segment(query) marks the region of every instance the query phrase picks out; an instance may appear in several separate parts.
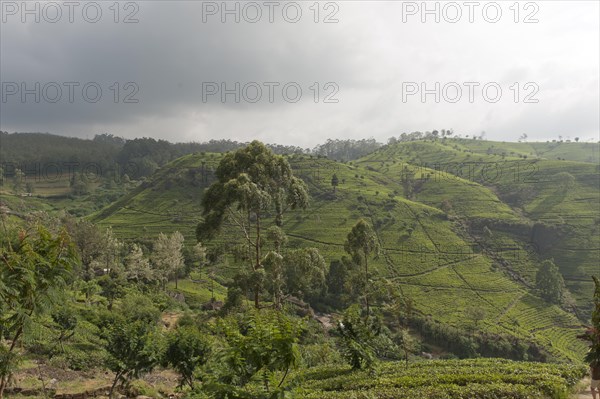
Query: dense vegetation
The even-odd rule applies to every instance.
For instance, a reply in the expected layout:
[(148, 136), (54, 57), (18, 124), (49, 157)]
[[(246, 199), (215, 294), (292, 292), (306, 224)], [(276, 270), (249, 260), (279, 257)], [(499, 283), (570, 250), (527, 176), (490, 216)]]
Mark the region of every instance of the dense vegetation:
[[(82, 391), (75, 378), (61, 377), (51, 384), (60, 369), (86, 374), (86, 389), (99, 388), (117, 394), (163, 396), (178, 390), (193, 398), (373, 398), (529, 398), (564, 397), (586, 370), (580, 365), (589, 343), (593, 358), (598, 342), (598, 285), (591, 303), (594, 286), (589, 276), (597, 272), (598, 214), (590, 205), (599, 200), (598, 169), (594, 163), (542, 158), (556, 142), (543, 147), (527, 143), (500, 143), (450, 138), (445, 130), (440, 137), (401, 137), (352, 162), (339, 162), (313, 154), (278, 155), (258, 141), (228, 153), (199, 152), (171, 160), (170, 144), (159, 143), (147, 156), (145, 139), (122, 142), (105, 135), (94, 140), (128, 151), (127, 158), (166, 164), (149, 178), (105, 179), (87, 183), (82, 173), (64, 183), (68, 198), (52, 199), (42, 184), (7, 174), (2, 188), (0, 274), (0, 390), (12, 395), (16, 388), (33, 388), (32, 397)], [(560, 142), (575, 149), (560, 153), (570, 157), (597, 156), (597, 146)], [(333, 158), (344, 143), (330, 141), (327, 154)], [(35, 196), (21, 196), (22, 183), (31, 183)], [(490, 166), (506, 173), (490, 175)]]

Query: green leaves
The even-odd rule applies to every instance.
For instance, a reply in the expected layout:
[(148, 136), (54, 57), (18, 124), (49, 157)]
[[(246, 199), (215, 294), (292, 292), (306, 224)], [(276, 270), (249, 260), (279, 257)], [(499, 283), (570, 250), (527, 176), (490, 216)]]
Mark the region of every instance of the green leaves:
[(557, 304), (561, 303), (564, 289), (564, 280), (557, 267), (552, 260), (545, 260), (540, 267), (536, 275), (536, 286), (540, 292), (541, 296), (548, 302)]
[(186, 384), (193, 389), (194, 387), (194, 376), (196, 368), (203, 365), (207, 362), (210, 351), (210, 343), (198, 329), (197, 327), (188, 325), (179, 327), (168, 334), (166, 348), (163, 360), (165, 366), (169, 365), (173, 368), (180, 374), (181, 378), (179, 386)]
[(371, 369), (376, 358), (376, 354), (372, 345), (377, 333), (368, 322), (362, 319), (360, 313), (360, 309), (356, 304), (346, 310), (342, 319), (338, 324), (337, 331), (340, 337), (340, 341), (343, 355), (351, 367), (356, 370), (363, 369)]
[(589, 350), (584, 360), (590, 364), (600, 365), (600, 280), (597, 276), (592, 276), (594, 282), (595, 288), (593, 300), (594, 309), (592, 313), (592, 326), (587, 328), (585, 332), (577, 337), (589, 342)]
[(300, 179), (296, 177), (292, 177), (290, 182), (287, 188), (287, 202), (292, 209), (306, 209), (309, 204), (309, 196), (308, 189), (305, 183)]
[[(216, 173), (218, 180), (207, 189), (202, 199), (204, 221), (198, 225), (197, 236), (199, 240), (211, 239), (218, 232), (224, 220), (228, 208), (233, 207), (239, 211), (257, 213), (267, 210), (276, 204), (276, 219), (280, 218), (286, 204), (291, 208), (305, 208), (308, 204), (308, 189), (302, 180), (294, 177), (290, 165), (284, 157), (275, 154), (263, 144), (258, 141), (254, 141), (245, 148), (225, 155), (219, 164)], [(285, 204), (282, 203), (282, 192), (284, 194)]]
[(345, 250), (354, 258), (357, 257), (358, 259), (367, 258), (370, 254), (379, 250), (379, 246), (376, 235), (370, 224), (363, 219), (360, 219), (353, 227), (347, 237), (347, 239), (344, 245)]
[[(306, 208), (308, 204), (308, 189), (302, 180), (294, 177), (288, 161), (283, 157), (275, 154), (263, 144), (258, 141), (253, 141), (248, 146), (233, 153), (228, 153), (222, 158), (216, 171), (217, 181), (206, 190), (202, 199), (203, 220), (196, 228), (196, 238), (200, 241), (213, 239), (220, 231), (226, 219), (239, 228), (245, 244), (255, 253), (251, 265), (253, 276), (248, 280), (255, 281), (253, 285), (255, 307), (260, 308), (260, 295), (263, 284), (263, 268), (261, 251), (262, 241), (263, 219), (270, 214), (274, 214), (275, 225), (280, 227), (283, 222), (283, 212), (288, 208)], [(279, 247), (283, 244), (282, 240), (275, 242)]]
[[(253, 311), (239, 319), (229, 317), (221, 322), (220, 327), (224, 340), (223, 345), (216, 355), (216, 362), (211, 364), (207, 376), (208, 380), (203, 384), (203, 389), (213, 394), (215, 398), (258, 398), (246, 389), (247, 384), (256, 377), (261, 379), (263, 384), (263, 392), (259, 398), (270, 398), (275, 397), (281, 393), (289, 370), (298, 366), (300, 361), (300, 353), (298, 347), (298, 340), (303, 327), (301, 323), (290, 318), (280, 312), (263, 310)], [(283, 376), (278, 381), (274, 378), (277, 372), (284, 372)]]
[(18, 361), (14, 349), (25, 328), (33, 318), (51, 307), (54, 298), (69, 277), (77, 257), (68, 235), (64, 230), (54, 235), (40, 225), (34, 232), (28, 233), (22, 230), (4, 231), (0, 241), (0, 331), (3, 335), (7, 332), (11, 332), (12, 344), (8, 349), (0, 342), (0, 398), (8, 380)]
[[(105, 349), (108, 355), (105, 364), (115, 375), (109, 396), (112, 397), (115, 386), (119, 380), (123, 384), (152, 370), (161, 360), (163, 345), (163, 339), (156, 322), (159, 314), (146, 297), (137, 296), (133, 298), (125, 298), (126, 305), (121, 313), (108, 313), (106, 318), (101, 324), (102, 334), (105, 341)], [(141, 309), (137, 309), (138, 303)]]
[(60, 331), (60, 336), (59, 340), (62, 340), (70, 331), (73, 335), (76, 327), (77, 327), (78, 321), (76, 314), (74, 310), (68, 306), (62, 306), (57, 309), (51, 314), (52, 319), (58, 327)]
[[(14, 330), (23, 326), (24, 319), (41, 312), (49, 307), (57, 290), (65, 284), (76, 260), (75, 252), (67, 233), (63, 230), (55, 236), (41, 226), (37, 226), (37, 231), (29, 234), (22, 231), (17, 234), (11, 232), (4, 238), (10, 242), (3, 242), (0, 251), (0, 279), (3, 283), (0, 287), (0, 300), (5, 308), (0, 320), (4, 325)], [(8, 318), (12, 319), (12, 323), (6, 324)]]
[(156, 325), (147, 322), (143, 320), (136, 320), (123, 323), (117, 322), (109, 326), (106, 338), (107, 342), (106, 349), (109, 355), (106, 365), (122, 379), (129, 379), (139, 377), (142, 373), (151, 371), (156, 365), (160, 358), (160, 354), (158, 342), (159, 335)]
[(287, 290), (287, 292), (300, 297), (307, 296), (316, 296), (324, 289), (327, 270), (327, 266), (324, 259), (316, 248), (304, 248), (302, 249), (294, 250), (287, 253), (284, 258), (284, 273)]
[(22, 357), (18, 353), (11, 351), (3, 345), (0, 345), (0, 378), (4, 379), (8, 379), (16, 369)]

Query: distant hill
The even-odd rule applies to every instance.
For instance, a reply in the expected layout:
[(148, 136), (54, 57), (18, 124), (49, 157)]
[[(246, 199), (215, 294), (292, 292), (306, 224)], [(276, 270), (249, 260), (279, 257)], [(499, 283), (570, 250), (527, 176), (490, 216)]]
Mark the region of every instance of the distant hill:
[[(588, 275), (598, 272), (600, 261), (600, 191), (598, 166), (592, 162), (597, 154), (597, 144), (564, 143), (573, 150), (557, 149), (553, 144), (499, 143), (474, 140), (411, 141), (388, 145), (354, 162), (343, 163), (309, 155), (293, 155), (288, 158), (296, 174), (308, 184), (312, 198), (311, 208), (304, 212), (288, 212), (283, 224), (293, 246), (315, 246), (329, 262), (343, 256), (343, 243), (348, 232), (357, 219), (364, 217), (374, 225), (383, 251), (375, 263), (376, 268), (413, 300), (418, 311), (448, 325), (466, 327), (471, 323), (465, 315), (469, 307), (485, 310), (485, 318), (480, 326), (486, 332), (507, 334), (537, 343), (557, 357), (575, 359), (585, 351), (584, 345), (574, 338), (582, 322), (571, 312), (544, 302), (532, 289), (536, 271), (543, 259), (553, 258), (565, 277), (582, 320), (588, 317), (591, 288)], [(127, 195), (92, 216), (92, 220), (103, 226), (110, 226), (121, 238), (152, 239), (160, 232), (181, 231), (189, 242), (195, 241), (194, 230), (201, 214), (200, 201), (203, 192), (214, 180), (214, 171), (221, 157), (218, 153), (198, 153), (182, 157), (157, 170), (152, 177)], [(234, 229), (226, 229), (225, 234), (209, 245), (233, 245), (240, 241)], [(331, 182), (335, 173), (340, 183), (334, 191)]]

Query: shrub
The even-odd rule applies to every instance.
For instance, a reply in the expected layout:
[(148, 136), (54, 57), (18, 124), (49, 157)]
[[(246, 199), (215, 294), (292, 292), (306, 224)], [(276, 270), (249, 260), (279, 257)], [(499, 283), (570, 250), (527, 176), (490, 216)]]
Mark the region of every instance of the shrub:
[(70, 370), (83, 371), (93, 369), (104, 363), (106, 359), (105, 353), (101, 351), (87, 350), (82, 350), (69, 346), (65, 348), (65, 353), (52, 358), (52, 360), (56, 365), (65, 364)]
[(170, 366), (180, 374), (180, 379), (179, 386), (181, 387), (185, 384), (194, 389), (194, 372), (197, 366), (201, 366), (205, 364), (210, 351), (210, 344), (196, 326), (183, 326), (176, 329), (168, 334), (166, 348), (164, 355), (163, 362), (163, 366)]
[(303, 345), (300, 348), (303, 363), (305, 367), (313, 367), (327, 365), (341, 364), (343, 360), (339, 352), (330, 342), (326, 342), (326, 343)]
[(135, 380), (130, 382), (127, 386), (126, 391), (128, 397), (145, 396), (155, 398), (160, 397), (158, 391), (152, 386), (146, 382), (142, 380)]

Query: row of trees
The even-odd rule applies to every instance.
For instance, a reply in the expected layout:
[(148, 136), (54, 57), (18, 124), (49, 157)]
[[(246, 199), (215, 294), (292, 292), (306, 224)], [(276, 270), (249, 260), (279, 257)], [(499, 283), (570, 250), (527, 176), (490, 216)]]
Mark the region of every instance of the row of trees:
[(429, 131), (423, 132), (417, 131), (409, 133), (403, 133), (397, 137), (392, 137), (388, 140), (388, 144), (394, 144), (400, 142), (416, 141), (426, 139), (433, 139), (450, 137), (454, 135), (453, 129), (442, 129), (439, 131), (435, 129), (433, 131)]
[[(89, 171), (102, 171), (102, 177), (127, 174), (134, 180), (150, 175), (158, 168), (175, 159), (188, 154), (199, 152), (224, 152), (233, 151), (245, 147), (248, 143), (226, 140), (211, 140), (207, 142), (172, 143), (165, 140), (149, 138), (137, 138), (129, 140), (107, 133), (97, 135), (91, 140), (40, 133), (16, 133), (0, 132), (0, 155), (4, 168), (0, 178), (4, 177), (13, 178), (17, 169), (28, 175), (36, 174), (37, 178), (59, 171), (64, 175)], [(309, 150), (287, 145), (274, 144), (269, 146), (275, 152), (281, 154), (297, 154), (309, 152)]]
[(349, 139), (334, 139), (336, 140), (329, 139), (323, 144), (318, 145), (312, 150), (312, 154), (320, 156), (324, 156), (328, 158), (344, 162), (350, 161), (364, 156), (375, 151), (383, 145), (377, 141), (374, 138), (357, 140)]

